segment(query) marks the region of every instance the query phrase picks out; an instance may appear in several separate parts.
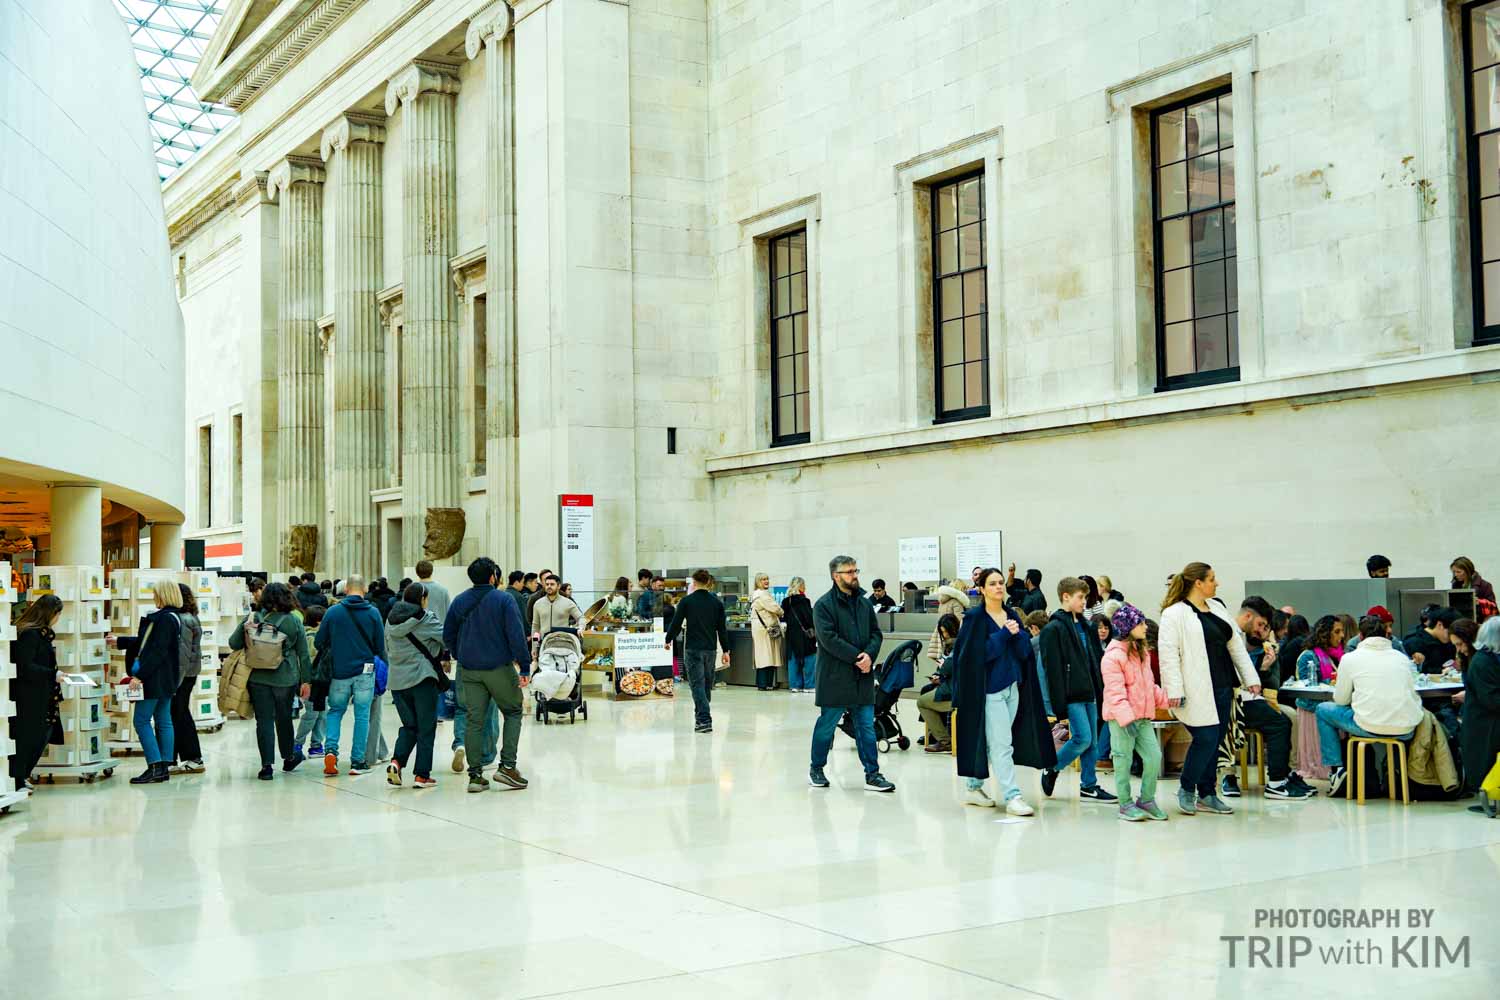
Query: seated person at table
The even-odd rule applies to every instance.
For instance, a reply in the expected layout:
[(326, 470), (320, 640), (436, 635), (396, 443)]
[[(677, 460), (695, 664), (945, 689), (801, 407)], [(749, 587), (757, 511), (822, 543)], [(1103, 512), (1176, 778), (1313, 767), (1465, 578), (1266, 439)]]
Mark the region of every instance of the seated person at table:
[(869, 599), (877, 611), (886, 612), (891, 611), (896, 605), (896, 600), (887, 593), (885, 580), (876, 578), (872, 583), (872, 591)]
[[(1305, 800), (1316, 792), (1289, 768), (1292, 742), (1292, 722), (1264, 697), (1250, 695), (1241, 689), (1241, 718), (1245, 729), (1261, 733), (1265, 746), (1267, 777), (1265, 797), (1287, 800)], [(1243, 601), (1233, 623), (1248, 644), (1252, 637), (1263, 643), (1260, 656), (1251, 659), (1262, 678), (1275, 671), (1277, 646), (1265, 638), (1276, 613), (1264, 598), (1250, 595)], [(1237, 776), (1231, 771), (1222, 778), (1221, 795), (1238, 798), (1241, 793)]]
[(922, 655), (934, 664), (934, 672), (929, 678), (930, 687), (918, 695), (917, 707), (925, 726), (924, 751), (931, 753), (947, 753), (950, 749), (950, 734), (947, 716), (952, 707), (951, 675), (955, 664), (950, 658), (960, 627), (958, 617), (946, 613), (940, 619)]
[(1451, 641), (1449, 630), (1459, 617), (1458, 612), (1451, 608), (1439, 607), (1428, 612), (1424, 624), (1406, 635), (1403, 639), (1406, 654), (1415, 662), (1422, 673), (1431, 674), (1441, 673), (1446, 663), (1455, 658), (1457, 652)]
[(1278, 682), (1275, 686), (1295, 680), (1297, 676), (1296, 667), (1299, 658), (1311, 636), (1311, 626), (1306, 618), (1299, 614), (1291, 613), (1288, 619), (1285, 633), (1280, 639), (1275, 672)]
[[(1402, 641), (1393, 637), (1393, 626), (1394, 620), (1390, 611), (1383, 606), (1377, 605), (1372, 607), (1367, 611), (1365, 615), (1380, 618), (1385, 624), (1385, 637), (1391, 640), (1392, 648), (1399, 652), (1405, 653), (1406, 651)], [(1357, 647), (1362, 637), (1357, 633), (1348, 638), (1345, 644), (1345, 652), (1351, 651)]]
[(1317, 620), (1302, 652), (1296, 662), (1296, 678), (1299, 683), (1311, 686), (1331, 682), (1343, 655), (1344, 627), (1336, 615), (1325, 615)]
[(1416, 677), (1407, 658), (1394, 650), (1384, 634), (1384, 622), (1373, 616), (1367, 616), (1359, 622), (1362, 641), (1358, 648), (1343, 658), (1331, 701), (1318, 705), (1316, 713), (1323, 764), (1331, 768), (1330, 794), (1339, 795), (1347, 778), (1339, 732), (1360, 736), (1382, 736), (1410, 740), (1425, 711), (1416, 690)]

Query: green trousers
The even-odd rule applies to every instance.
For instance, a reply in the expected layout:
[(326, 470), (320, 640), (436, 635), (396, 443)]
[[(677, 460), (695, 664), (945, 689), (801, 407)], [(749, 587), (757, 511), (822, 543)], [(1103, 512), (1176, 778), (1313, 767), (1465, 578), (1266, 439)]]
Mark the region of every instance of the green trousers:
[[(518, 746), (522, 723), (522, 693), (517, 672), (510, 664), (491, 670), (466, 669), (462, 672), (461, 695), (467, 712), (465, 746), (476, 749), (483, 747), (483, 731), (489, 703), (494, 701), (503, 719), (499, 766), (509, 768), (516, 767)], [(482, 774), (481, 756), (476, 753), (470, 760), (469, 773), (474, 776)]]
[(1138, 753), (1143, 762), (1140, 801), (1153, 801), (1162, 763), (1162, 753), (1152, 721), (1139, 718), (1125, 727), (1112, 720), (1108, 722), (1111, 741), (1111, 758), (1113, 763), (1117, 797), (1122, 806), (1133, 801), (1131, 790), (1131, 769), (1133, 756)]

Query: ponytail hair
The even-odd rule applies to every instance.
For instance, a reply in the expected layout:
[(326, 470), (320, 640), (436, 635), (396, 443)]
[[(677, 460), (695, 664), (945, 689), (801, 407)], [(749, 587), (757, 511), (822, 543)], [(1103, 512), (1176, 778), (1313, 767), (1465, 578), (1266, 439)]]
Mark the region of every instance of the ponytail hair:
[(1171, 578), (1166, 594), (1160, 608), (1165, 609), (1185, 600), (1192, 589), (1192, 584), (1206, 579), (1212, 568), (1209, 564), (1201, 562), (1191, 562)]

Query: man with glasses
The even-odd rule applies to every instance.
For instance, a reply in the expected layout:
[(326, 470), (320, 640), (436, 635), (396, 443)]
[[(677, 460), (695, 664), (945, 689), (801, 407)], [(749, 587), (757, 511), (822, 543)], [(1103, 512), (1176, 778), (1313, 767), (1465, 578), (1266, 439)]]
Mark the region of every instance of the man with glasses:
[(817, 656), (816, 704), (821, 710), (813, 732), (809, 781), (814, 788), (830, 787), (824, 771), (839, 721), (847, 710), (852, 717), (858, 753), (865, 772), (865, 790), (890, 794), (896, 787), (880, 773), (874, 729), (874, 659), (880, 651), (882, 636), (873, 608), (859, 585), (859, 570), (853, 557), (841, 554), (830, 561), (829, 567), (834, 586), (814, 605), (813, 614), (818, 647)]

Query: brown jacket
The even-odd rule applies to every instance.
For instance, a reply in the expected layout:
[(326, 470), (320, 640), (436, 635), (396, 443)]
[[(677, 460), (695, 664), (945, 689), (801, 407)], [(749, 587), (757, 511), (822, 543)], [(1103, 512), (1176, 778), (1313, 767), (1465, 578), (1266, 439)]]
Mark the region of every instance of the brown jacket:
[(244, 719), (254, 719), (254, 714), (247, 686), (252, 672), (242, 650), (236, 650), (225, 660), (221, 669), (218, 705), (221, 713), (227, 717), (232, 712)]
[(1457, 771), (1448, 743), (1445, 732), (1432, 714), (1425, 709), (1408, 748), (1408, 767), (1410, 780), (1423, 784), (1439, 786), (1445, 791), (1451, 792), (1458, 787), (1459, 781)]

